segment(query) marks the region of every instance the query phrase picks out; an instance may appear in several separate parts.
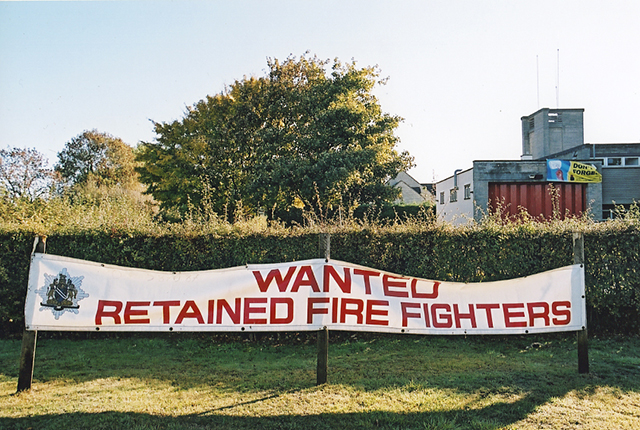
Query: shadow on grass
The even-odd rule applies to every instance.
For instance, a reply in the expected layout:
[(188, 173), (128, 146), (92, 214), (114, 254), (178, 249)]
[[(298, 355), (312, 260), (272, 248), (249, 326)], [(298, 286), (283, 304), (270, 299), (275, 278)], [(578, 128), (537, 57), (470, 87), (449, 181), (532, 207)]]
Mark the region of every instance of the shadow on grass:
[[(573, 390), (588, 395), (601, 386), (614, 387), (624, 392), (640, 392), (640, 341), (605, 340), (591, 343), (592, 374), (578, 376), (574, 338), (558, 336), (501, 339), (423, 338), (373, 336), (362, 340), (336, 338), (330, 348), (330, 382), (346, 387), (352, 395), (382, 391), (388, 396), (398, 390), (403, 393), (422, 389), (468, 396), (468, 402), (453, 408), (425, 406), (430, 412), (400, 412), (298, 413), (286, 410), (286, 401), (275, 416), (246, 416), (246, 406), (264, 406), (289, 394), (331, 394), (332, 385), (315, 387), (315, 345), (302, 339), (297, 345), (254, 342), (206, 343), (202, 339), (180, 338), (142, 338), (90, 341), (49, 340), (43, 344), (36, 365), (36, 384), (48, 381), (64, 380), (79, 383), (108, 378), (134, 378), (144, 381), (168, 384), (181, 390), (216, 386), (219, 393), (270, 393), (260, 398), (213, 408), (197, 414), (161, 415), (132, 412), (119, 412), (48, 414), (19, 418), (0, 418), (0, 429), (237, 429), (358, 429), (363, 428), (414, 429), (488, 429), (507, 428), (524, 419), (553, 398), (561, 398)], [(489, 405), (482, 400), (487, 396), (496, 396)], [(8, 361), (0, 360), (6, 372)]]
[[(381, 411), (349, 413), (328, 413), (308, 415), (280, 415), (264, 417), (238, 416), (218, 413), (223, 410), (229, 410), (241, 405), (229, 406), (202, 413), (175, 417), (129, 412), (115, 412), (54, 414), (12, 419), (8, 418), (0, 418), (0, 428), (7, 430), (53, 429), (130, 429), (140, 430), (163, 429), (187, 429), (191, 430), (220, 429), (366, 429), (374, 428), (385, 429), (482, 429), (486, 430), (508, 427), (525, 418), (548, 399), (542, 398), (534, 399), (526, 396), (515, 403), (499, 403), (482, 408), (440, 412), (417, 412), (398, 413)], [(275, 396), (268, 397), (249, 402), (256, 403), (269, 400)]]

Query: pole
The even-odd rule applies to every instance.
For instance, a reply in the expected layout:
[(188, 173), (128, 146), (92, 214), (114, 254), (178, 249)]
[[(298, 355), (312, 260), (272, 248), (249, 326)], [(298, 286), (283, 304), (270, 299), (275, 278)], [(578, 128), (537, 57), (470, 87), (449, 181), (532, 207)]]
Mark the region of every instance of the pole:
[(559, 107), (559, 90), (560, 92), (559, 86), (560, 72), (560, 68), (559, 64), (560, 58), (559, 49), (557, 49), (557, 77), (556, 96), (556, 104), (558, 109)]
[(318, 331), (317, 336), (317, 345), (318, 349), (317, 364), (317, 385), (321, 385), (327, 383), (328, 379), (328, 341), (329, 337), (328, 333), (328, 329), (326, 326)]
[[(35, 362), (35, 358), (37, 335), (37, 331), (33, 330), (27, 330), (26, 327), (23, 333), (20, 363), (19, 374), (18, 379), (17, 392), (20, 392), (31, 389), (33, 377), (33, 371)], [(36, 237), (35, 242), (34, 253), (45, 253), (46, 249), (46, 236)]]
[[(328, 359), (329, 337), (329, 329), (325, 326), (321, 329), (317, 331), (317, 385), (325, 384), (328, 380)], [(321, 255), (324, 255), (325, 260), (328, 262), (330, 258), (330, 233), (322, 233), (319, 237), (319, 250)]]
[(37, 331), (23, 330), (22, 347), (21, 353), (19, 375), (18, 379), (17, 392), (20, 392), (31, 389), (33, 376), (33, 372), (35, 360), (35, 355), (37, 335)]
[(330, 257), (331, 239), (329, 233), (321, 233), (319, 236), (319, 253), (324, 256), (325, 260), (329, 261)]
[(536, 63), (537, 91), (537, 107), (539, 110), (540, 106), (540, 94), (539, 75), (539, 64), (538, 55), (536, 55)]
[[(589, 373), (588, 342), (588, 334), (587, 327), (583, 327), (583, 330), (577, 332), (578, 355), (578, 372), (581, 374), (585, 374)], [(584, 237), (583, 233), (573, 233), (573, 260), (574, 264), (579, 264), (584, 266)]]

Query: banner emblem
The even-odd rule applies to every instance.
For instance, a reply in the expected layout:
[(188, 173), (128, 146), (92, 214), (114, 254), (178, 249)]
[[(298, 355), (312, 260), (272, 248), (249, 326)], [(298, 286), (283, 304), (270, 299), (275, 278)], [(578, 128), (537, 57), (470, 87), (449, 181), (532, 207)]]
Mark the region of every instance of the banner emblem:
[(44, 274), (45, 281), (45, 285), (35, 292), (42, 297), (41, 310), (51, 308), (56, 321), (66, 310), (77, 314), (79, 308), (78, 301), (90, 296), (80, 287), (85, 276), (71, 277), (65, 267), (56, 275)]

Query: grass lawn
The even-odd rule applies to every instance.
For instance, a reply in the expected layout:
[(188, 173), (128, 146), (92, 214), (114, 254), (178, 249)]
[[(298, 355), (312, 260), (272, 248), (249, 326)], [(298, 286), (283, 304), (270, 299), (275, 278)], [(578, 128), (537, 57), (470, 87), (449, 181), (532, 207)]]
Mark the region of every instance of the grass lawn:
[(590, 375), (578, 375), (575, 334), (517, 337), (437, 337), (331, 333), (328, 385), (315, 386), (316, 350), (315, 334), (265, 336), (253, 341), (240, 337), (175, 334), (140, 336), (78, 335), (75, 341), (42, 336), (38, 339), (33, 389), (16, 395), (20, 340), (0, 340), (0, 429), (337, 429), (341, 428), (430, 429), (640, 429), (640, 338), (590, 339)]

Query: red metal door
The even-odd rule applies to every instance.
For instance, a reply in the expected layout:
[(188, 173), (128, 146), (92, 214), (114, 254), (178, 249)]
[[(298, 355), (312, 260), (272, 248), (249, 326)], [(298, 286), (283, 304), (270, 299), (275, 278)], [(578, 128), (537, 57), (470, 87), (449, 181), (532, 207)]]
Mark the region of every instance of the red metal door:
[(557, 183), (489, 183), (489, 206), (493, 212), (499, 209), (504, 217), (514, 217), (525, 210), (533, 217), (537, 218), (552, 219), (554, 215), (563, 220), (567, 215), (574, 216), (580, 216), (586, 209), (586, 184), (580, 183), (569, 183), (559, 182)]

